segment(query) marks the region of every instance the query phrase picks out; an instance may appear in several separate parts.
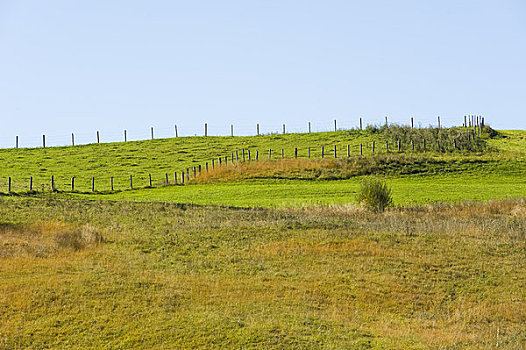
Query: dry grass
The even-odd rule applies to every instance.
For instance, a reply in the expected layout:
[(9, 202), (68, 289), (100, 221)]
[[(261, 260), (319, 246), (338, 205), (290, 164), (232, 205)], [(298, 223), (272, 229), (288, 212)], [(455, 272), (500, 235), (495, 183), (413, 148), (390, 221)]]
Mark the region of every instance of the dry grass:
[[(382, 213), (374, 213), (352, 206), (322, 206), (280, 210), (258, 209), (238, 209), (147, 203), (80, 201), (13, 202), (0, 199), (0, 217), (5, 222), (19, 222), (11, 228), (6, 225), (2, 238), (23, 227), (26, 237), (50, 237), (47, 242), (57, 245), (55, 237), (66, 228), (81, 228), (87, 224), (108, 238), (103, 249), (85, 249), (74, 254), (71, 246), (48, 258), (19, 259), (15, 256), (0, 258), (0, 348), (239, 348), (470, 349), (491, 348), (522, 349), (526, 344), (526, 200), (515, 200), (389, 209)], [(49, 232), (30, 236), (28, 231)], [(45, 223), (31, 221), (46, 217)]]
[(482, 165), (487, 169), (498, 166), (498, 162), (493, 159), (488, 159), (450, 156), (416, 155), (407, 155), (396, 153), (390, 154), (380, 154), (373, 157), (350, 156), (352, 157), (313, 159), (315, 158), (289, 158), (274, 160), (263, 159), (256, 161), (250, 161), (235, 163), (225, 163), (221, 166), (217, 165), (213, 168), (209, 165), (208, 172), (203, 168), (202, 172), (190, 181), (200, 183), (237, 181), (249, 179), (301, 179), (320, 180), (347, 179), (358, 176), (369, 175), (387, 175), (434, 174), (438, 173), (445, 174), (472, 170), (473, 166)]
[(37, 223), (25, 224), (0, 224), (0, 258), (33, 257), (49, 257), (54, 255), (61, 251), (68, 250), (78, 251), (84, 249), (97, 246), (103, 242), (103, 238), (93, 226), (87, 224), (80, 227), (76, 227), (55, 221), (42, 221)]

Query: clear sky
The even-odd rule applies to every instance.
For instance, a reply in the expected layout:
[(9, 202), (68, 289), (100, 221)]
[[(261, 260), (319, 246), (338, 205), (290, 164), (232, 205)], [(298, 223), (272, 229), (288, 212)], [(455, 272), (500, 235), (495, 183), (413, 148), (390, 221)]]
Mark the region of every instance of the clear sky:
[(79, 142), (92, 142), (100, 129), (102, 141), (121, 141), (123, 129), (127, 129), (130, 139), (148, 138), (151, 126), (158, 137), (173, 136), (173, 124), (178, 124), (180, 135), (202, 134), (203, 123), (209, 123), (209, 134), (228, 134), (233, 123), (236, 134), (254, 134), (258, 122), (262, 132), (280, 131), (283, 122), (289, 131), (305, 131), (310, 120), (314, 130), (330, 130), (335, 118), (342, 129), (356, 126), (361, 115), (367, 123), (381, 123), (387, 115), (392, 122), (407, 123), (412, 115), (421, 126), (435, 123), (439, 114), (444, 124), (460, 124), (464, 114), (482, 114), (490, 125), (502, 129), (526, 129), (526, 1), (445, 0), (429, 1), (260, 0), (142, 1), (0, 0), (0, 147), (12, 146), (16, 135), (20, 136), (20, 146), (39, 145), (42, 133), (48, 135), (48, 144), (67, 144), (73, 131)]

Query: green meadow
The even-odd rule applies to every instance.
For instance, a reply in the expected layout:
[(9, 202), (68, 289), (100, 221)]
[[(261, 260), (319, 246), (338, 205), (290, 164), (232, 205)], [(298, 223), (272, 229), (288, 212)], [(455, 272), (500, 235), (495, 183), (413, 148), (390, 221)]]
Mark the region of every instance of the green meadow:
[[(8, 178), (11, 177), (11, 191), (16, 194), (38, 196), (42, 191), (50, 192), (52, 175), (58, 195), (115, 200), (153, 201), (252, 207), (256, 206), (279, 207), (325, 204), (352, 204), (362, 175), (376, 175), (384, 177), (392, 187), (396, 204), (405, 206), (439, 202), (451, 203), (467, 200), (486, 200), (524, 197), (526, 193), (523, 174), (526, 169), (526, 131), (503, 131), (484, 134), (479, 140), (482, 149), (466, 150), (446, 148), (438, 151), (428, 144), (427, 149), (422, 149), (422, 141), (417, 141), (414, 151), (406, 134), (392, 136), (399, 128), (393, 131), (376, 129), (318, 133), (271, 135), (248, 137), (189, 137), (121, 143), (97, 144), (69, 147), (0, 150), (1, 192), (8, 193)], [(292, 164), (290, 170), (279, 173), (262, 170), (249, 178), (240, 177), (224, 178), (204, 182), (195, 179), (193, 171), (205, 173), (207, 162), (209, 171), (222, 167), (237, 167), (241, 164), (267, 162), (272, 167), (281, 167), (282, 149), (285, 160), (299, 159), (316, 163), (334, 158), (335, 145), (337, 160), (344, 162), (348, 155), (353, 159), (364, 158), (381, 164), (372, 167), (366, 172), (356, 170), (357, 164), (350, 171), (329, 172), (320, 165), (318, 170), (308, 173), (302, 170), (305, 166)], [(183, 171), (186, 177), (184, 186), (180, 185)], [(347, 164), (338, 162), (337, 167), (345, 168)], [(34, 192), (29, 192), (30, 177)], [(402, 139), (399, 152), (396, 141)], [(411, 138), (417, 139), (423, 135), (414, 134)], [(75, 187), (71, 192), (72, 177)], [(371, 152), (374, 140), (375, 152)]]
[[(12, 149), (0, 151), (0, 349), (123, 349), (210, 348), (277, 349), (522, 349), (526, 347), (526, 131), (495, 131), (488, 129), (474, 141), (463, 129), (414, 131), (395, 127), (313, 134), (292, 134), (249, 137), (196, 137), (39, 149)], [(390, 185), (395, 205), (380, 213), (360, 207), (355, 198), (362, 179), (368, 176), (379, 177)], [(190, 169), (190, 179), (175, 184), (172, 175)], [(218, 164), (218, 156), (229, 156), (227, 164)], [(193, 176), (193, 167), (200, 165), (203, 171)], [(75, 191), (70, 191), (71, 177), (75, 177)], [(33, 177), (33, 191), (28, 190), (29, 177)], [(55, 180), (55, 191), (50, 186), (51, 175)], [(230, 160), (237, 150), (239, 161)], [(108, 188), (113, 175), (114, 191)], [(129, 175), (135, 187), (129, 190)], [(90, 187), (95, 176), (95, 191)], [(12, 187), (8, 194), (8, 177)]]

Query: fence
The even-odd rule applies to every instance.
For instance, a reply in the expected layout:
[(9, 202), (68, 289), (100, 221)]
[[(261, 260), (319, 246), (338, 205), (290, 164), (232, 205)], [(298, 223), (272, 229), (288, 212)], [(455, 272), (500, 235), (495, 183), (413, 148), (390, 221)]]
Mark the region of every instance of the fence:
[(443, 138), (436, 137), (431, 139), (417, 135), (412, 139), (403, 138), (380, 140), (374, 140), (367, 143), (337, 145), (288, 149), (286, 153), (285, 148), (277, 149), (239, 149), (218, 157), (212, 158), (203, 163), (193, 165), (177, 171), (158, 173), (153, 176), (151, 172), (122, 176), (83, 176), (80, 185), (75, 176), (69, 178), (52, 176), (47, 183), (41, 181), (37, 184), (32, 176), (25, 179), (15, 179), (10, 176), (7, 180), (7, 193), (21, 193), (28, 192), (32, 193), (50, 191), (86, 193), (103, 193), (171, 185), (184, 185), (191, 181), (201, 174), (217, 167), (236, 165), (241, 162), (245, 162), (291, 158), (342, 158), (356, 156), (397, 153), (417, 153), (430, 151), (437, 152), (468, 151), (477, 150), (477, 135), (481, 134), (482, 127), (463, 129), (454, 135)]
[[(284, 122), (280, 127), (278, 131), (275, 127), (269, 130), (263, 131), (261, 123), (256, 123), (253, 127), (252, 131), (249, 131), (245, 124), (244, 133), (237, 133), (234, 124), (230, 124), (228, 133), (224, 132), (213, 136), (245, 136), (283, 133), (283, 134), (292, 132), (297, 133), (328, 131), (339, 131), (353, 129), (364, 129), (369, 125), (362, 116), (356, 121), (356, 125), (351, 125), (346, 122), (340, 124), (337, 119), (332, 120), (331, 128), (325, 124), (323, 128), (315, 130), (313, 128), (313, 123), (307, 122), (305, 129), (301, 129), (297, 128), (289, 129)], [(78, 141), (78, 134), (73, 133), (69, 136), (61, 136), (59, 142), (57, 137), (52, 137), (50, 143), (50, 137), (45, 134), (41, 135), (41, 139), (39, 143), (33, 143), (34, 146), (49, 147), (53, 145), (68, 146), (74, 146), (82, 144), (99, 143), (104, 143), (101, 132), (96, 130), (90, 138), (90, 134), (82, 134), (84, 140), (89, 141), (83, 143)], [(484, 126), (485, 122), (484, 117), (479, 115), (465, 115), (459, 124), (465, 127), (477, 127)], [(179, 127), (176, 123), (171, 130), (163, 129), (161, 138), (174, 137), (182, 137), (181, 132)], [(131, 141), (129, 131), (125, 129), (119, 139), (116, 134), (109, 135), (108, 142), (126, 142)], [(202, 131), (198, 135), (207, 136), (211, 136), (208, 122), (204, 123)], [(440, 128), (444, 126), (442, 117), (438, 116), (431, 125)], [(411, 128), (417, 128), (422, 126), (416, 122), (414, 117), (410, 117), (407, 121)], [(154, 139), (158, 137), (155, 129), (150, 127), (148, 135), (148, 139)], [(21, 138), (17, 135), (14, 140), (14, 144), (12, 148), (21, 148)], [(385, 121), (378, 123), (387, 125), (391, 122), (388, 117), (385, 117)], [(141, 132), (142, 138), (135, 139), (136, 141), (146, 139), (145, 134)], [(199, 136), (195, 133), (185, 136)], [(69, 137), (69, 142), (63, 141)], [(452, 121), (453, 117), (448, 120)], [(91, 143), (89, 140), (92, 136)]]

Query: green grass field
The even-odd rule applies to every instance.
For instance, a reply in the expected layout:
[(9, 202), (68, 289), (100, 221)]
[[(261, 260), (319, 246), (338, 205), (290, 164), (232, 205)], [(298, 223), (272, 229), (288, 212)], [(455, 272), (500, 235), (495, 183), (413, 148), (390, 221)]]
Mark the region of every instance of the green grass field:
[[(121, 192), (107, 195), (81, 195), (81, 197), (115, 200), (152, 201), (245, 207), (300, 207), (306, 205), (356, 204), (355, 197), (360, 181), (359, 177), (351, 180), (314, 181), (304, 180), (250, 180), (241, 182), (204, 184), (196, 184), (185, 186), (172, 186)], [(520, 173), (516, 174), (493, 175), (423, 176), (410, 176), (386, 179), (392, 188), (395, 205), (409, 206), (440, 202), (452, 203), (466, 201), (486, 201), (494, 199), (505, 199), (526, 197), (526, 177)]]
[[(474, 143), (467, 143), (462, 130), (404, 130), (396, 128), (328, 133), (273, 135), (253, 137), (198, 137), (40, 149), (0, 149), (0, 349), (202, 348), (399, 349), (526, 349), (526, 131), (487, 132)], [(380, 177), (391, 186), (395, 206), (375, 213), (357, 205), (355, 195), (364, 176)], [(259, 151), (260, 159), (214, 167), (183, 184), (173, 185), (172, 174), (236, 151), (241, 159), (243, 150)], [(424, 149), (423, 139), (431, 134), (438, 137)], [(76, 176), (76, 192), (69, 191), (71, 176)], [(50, 175), (54, 175), (57, 191), (50, 191)], [(403, 140), (401, 153), (394, 146), (398, 137)], [(115, 191), (109, 191), (110, 177), (114, 176)], [(32, 175), (35, 192), (26, 188)], [(12, 178), (12, 193), (7, 193), (8, 177)], [(163, 184), (165, 173), (170, 174), (170, 185)], [(134, 179), (134, 189), (129, 191), (129, 175)], [(417, 140), (414, 152), (407, 137)], [(95, 191), (91, 192), (91, 177), (95, 177)], [(152, 188), (148, 188), (148, 174), (152, 174)], [(265, 160), (271, 147), (274, 159)], [(359, 144), (364, 146), (364, 155), (359, 157)], [(321, 146), (325, 146), (325, 157), (321, 159)], [(392, 147), (386, 153), (385, 140)], [(337, 145), (337, 159), (331, 152)], [(455, 150), (450, 141), (459, 142)], [(372, 155), (372, 140), (377, 148)]]
[[(144, 201), (166, 201), (180, 203), (213, 204), (232, 206), (292, 206), (352, 203), (361, 174), (335, 174), (330, 181), (323, 177), (310, 177), (302, 181), (289, 174), (282, 176), (262, 176), (258, 180), (236, 179), (221, 183), (214, 182), (205, 184), (190, 183), (185, 186), (164, 186), (166, 173), (171, 185), (176, 171), (180, 182), (181, 171), (199, 165), (203, 167), (214, 158), (217, 168), (219, 155), (227, 155), (231, 166), (231, 154), (236, 151), (241, 161), (243, 148), (247, 162), (249, 148), (253, 160), (258, 150), (260, 161), (268, 158), (268, 148), (273, 150), (273, 159), (281, 159), (281, 148), (288, 159), (294, 157), (294, 148), (298, 148), (298, 157), (306, 160), (310, 146), (312, 159), (321, 159), (321, 147), (325, 146), (325, 158), (334, 157), (333, 145), (337, 146), (338, 158), (346, 158), (348, 144), (353, 158), (358, 156), (361, 143), (365, 158), (386, 156), (385, 144), (388, 134), (353, 130), (329, 133), (271, 135), (252, 137), (192, 137), (133, 142), (39, 149), (0, 150), (0, 176), (3, 180), (3, 192), (7, 192), (7, 178), (12, 177), (12, 192), (23, 194), (28, 191), (29, 177), (33, 176), (33, 189), (49, 191), (51, 175), (54, 176), (56, 188), (63, 193), (71, 189), (71, 178), (75, 176), (75, 190), (87, 198), (124, 199)], [(409, 163), (403, 167), (388, 169), (377, 169), (376, 174), (384, 175), (393, 188), (395, 203), (399, 205), (413, 205), (440, 201), (485, 200), (526, 196), (523, 173), (526, 168), (526, 131), (504, 131), (494, 138), (483, 138), (489, 149), (479, 152), (460, 152), (412, 151), (407, 143), (402, 145), (402, 152), (398, 153), (392, 141), (390, 155), (421, 158), (418, 165)], [(374, 156), (370, 149), (373, 139), (377, 144)], [(110, 192), (110, 179), (114, 177), (114, 193)], [(92, 177), (95, 177), (95, 193), (91, 193)], [(153, 189), (149, 188), (148, 173), (152, 176)], [(131, 174), (135, 190), (129, 191)]]

